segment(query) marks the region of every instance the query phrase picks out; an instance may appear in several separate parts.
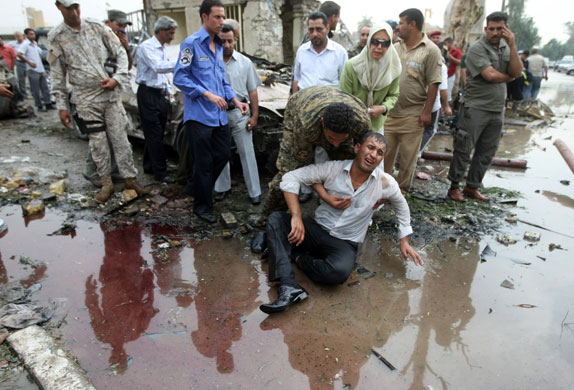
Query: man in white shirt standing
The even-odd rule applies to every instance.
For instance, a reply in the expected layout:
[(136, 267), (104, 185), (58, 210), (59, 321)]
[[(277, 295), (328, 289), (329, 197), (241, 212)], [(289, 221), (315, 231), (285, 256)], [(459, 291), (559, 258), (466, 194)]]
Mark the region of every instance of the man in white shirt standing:
[[(226, 79), (233, 89), (239, 101), (249, 103), (250, 109), (247, 115), (243, 115), (240, 109), (233, 104), (228, 103), (227, 114), (230, 129), (239, 154), (245, 181), (251, 203), (257, 206), (261, 201), (261, 191), (258, 168), (253, 145), (253, 131), (257, 124), (259, 112), (257, 88), (261, 82), (252, 61), (234, 49), (237, 41), (236, 29), (231, 25), (225, 23), (219, 36), (223, 43), (223, 58), (225, 66)], [(231, 188), (230, 165), (228, 162), (215, 183), (214, 200), (223, 200)]]
[(170, 17), (162, 16), (157, 21), (154, 27), (154, 36), (141, 44), (136, 54), (137, 75), (136, 82), (139, 86), (137, 93), (138, 108), (145, 139), (144, 155), (143, 162), (144, 172), (154, 174), (156, 180), (167, 183), (175, 183), (174, 179), (167, 174), (167, 167), (163, 144), (164, 132), (167, 120), (170, 99), (173, 95), (167, 74), (173, 71), (178, 60), (168, 61), (165, 44), (172, 42), (178, 24)]
[[(17, 56), (16, 71), (20, 92), (23, 98), (27, 98), (26, 85), (26, 70), (27, 64)], [(10, 42), (9, 41), (9, 45), (13, 47), (16, 53), (18, 53), (20, 46), (26, 41), (22, 32), (17, 31), (14, 35), (15, 40)]]
[(328, 24), (328, 19), (324, 13), (318, 11), (313, 13), (309, 16), (308, 23), (309, 41), (301, 45), (297, 52), (294, 65), (294, 73), (293, 94), (301, 89), (318, 85), (327, 85), (338, 86), (341, 73), (348, 58), (346, 50), (339, 44), (329, 39), (327, 35), (329, 31)]
[(535, 101), (537, 98), (541, 85), (542, 79), (548, 81), (548, 69), (545, 58), (539, 54), (538, 49), (532, 49), (531, 55), (528, 59), (529, 66), (528, 70), (531, 72), (533, 77), (532, 84), (531, 98)]
[[(400, 251), (406, 261), (410, 256), (417, 266), (425, 264), (419, 254), (410, 246), (408, 236), (412, 233), (409, 208), (395, 179), (379, 168), (386, 150), (386, 143), (382, 134), (368, 131), (354, 147), (355, 155), (354, 160), (332, 161), (303, 167), (285, 174), (282, 179), (281, 187), (290, 212), (276, 212), (270, 215), (267, 222), (267, 236), (269, 252), (269, 280), (280, 281), (278, 297), (273, 303), (260, 305), (260, 309), (267, 314), (285, 311), (293, 304), (308, 298), (308, 292), (295, 282), (292, 261), (314, 282), (329, 284), (339, 284), (344, 282), (353, 270), (358, 246), (364, 240), (373, 214), (381, 199), (388, 199), (396, 214), (399, 224)], [(315, 218), (302, 217), (297, 194), (302, 184), (310, 185), (321, 183), (323, 188), (316, 188), (324, 202), (316, 209)]]
[(41, 50), (35, 40), (35, 33), (33, 29), (28, 28), (23, 31), (27, 39), (26, 39), (18, 49), (18, 57), (27, 64), (27, 73), (30, 84), (30, 88), (32, 92), (37, 109), (41, 111), (45, 111), (48, 109), (56, 109), (52, 106), (50, 92), (47, 83), (46, 75), (41, 56)]

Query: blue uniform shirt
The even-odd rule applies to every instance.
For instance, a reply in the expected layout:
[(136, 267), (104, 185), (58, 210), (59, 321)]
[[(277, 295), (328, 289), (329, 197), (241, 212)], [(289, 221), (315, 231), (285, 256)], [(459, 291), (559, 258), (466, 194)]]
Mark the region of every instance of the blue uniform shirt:
[(202, 25), (199, 31), (190, 36), (181, 43), (179, 59), (175, 68), (173, 82), (184, 94), (184, 121), (193, 120), (212, 127), (217, 127), (228, 123), (226, 111), (219, 110), (217, 106), (211, 102), (203, 95), (206, 90), (229, 101), (235, 97), (233, 90), (225, 78), (225, 69), (223, 59), (223, 49), (220, 38), (216, 35), (214, 40), (216, 44), (216, 56), (209, 47), (210, 37)]

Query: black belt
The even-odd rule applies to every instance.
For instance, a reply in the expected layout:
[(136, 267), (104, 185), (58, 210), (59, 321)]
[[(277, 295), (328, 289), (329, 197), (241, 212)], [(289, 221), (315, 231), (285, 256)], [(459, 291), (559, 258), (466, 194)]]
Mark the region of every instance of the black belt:
[(160, 88), (150, 87), (145, 84), (139, 84), (139, 87), (141, 87), (151, 92), (158, 93), (163, 95), (167, 95), (167, 92), (165, 88), (164, 89)]
[[(229, 101), (227, 111), (230, 111), (235, 109), (238, 108), (232, 101)], [(244, 99), (239, 100), (238, 98), (239, 101), (243, 103), (247, 103), (247, 101), (248, 100)]]

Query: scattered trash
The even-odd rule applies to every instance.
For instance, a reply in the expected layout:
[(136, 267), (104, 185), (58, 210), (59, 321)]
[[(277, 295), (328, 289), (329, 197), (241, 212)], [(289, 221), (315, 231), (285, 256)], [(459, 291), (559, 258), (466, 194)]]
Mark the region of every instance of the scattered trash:
[(521, 260), (513, 258), (508, 258), (512, 261), (517, 264), (522, 265), (531, 265), (531, 263), (529, 262), (525, 262)]
[(224, 224), (227, 228), (232, 228), (236, 227), (238, 223), (233, 213), (229, 212), (220, 213), (223, 220)]
[(505, 221), (509, 222), (507, 223), (512, 223), (514, 224), (518, 222), (518, 218), (515, 216), (509, 216), (505, 218)]
[(481, 261), (481, 262), (485, 262), (489, 257), (494, 257), (496, 256), (496, 252), (487, 244), (486, 246), (481, 253), (480, 257)]
[(355, 282), (348, 283), (347, 286), (350, 287), (355, 287), (360, 285), (360, 281), (353, 281)]
[(76, 224), (73, 222), (64, 222), (61, 227), (57, 230), (49, 234), (46, 235), (51, 236), (59, 236), (70, 235), (74, 237), (76, 233)]
[(478, 219), (474, 215), (468, 214), (467, 217), (468, 218), (470, 223), (474, 225), (477, 225), (479, 223)]
[(498, 200), (498, 203), (503, 204), (513, 205), (517, 205), (518, 201), (518, 199), (514, 198), (510, 198), (512, 199), (504, 199)]
[(48, 321), (52, 316), (54, 312), (54, 308), (40, 306), (36, 304), (17, 304), (11, 303), (0, 308), (0, 325), (8, 328), (17, 329), (22, 329), (35, 324), (39, 324)]
[(87, 197), (82, 194), (76, 193), (72, 193), (74, 194), (68, 194), (67, 197), (68, 200), (74, 202), (83, 203), (81, 204), (87, 203), (88, 200)]
[(53, 193), (57, 195), (63, 195), (66, 189), (66, 183), (64, 179), (58, 181), (51, 184), (49, 188), (51, 194), (52, 193)]
[(231, 230), (226, 229), (222, 231), (222, 237), (225, 239), (229, 239), (233, 237), (233, 235)]
[(567, 186), (570, 185), (570, 181), (568, 180), (560, 180), (560, 183)]
[(4, 163), (7, 164), (12, 163), (29, 162), (31, 161), (30, 157), (23, 157), (15, 156), (12, 156), (8, 157), (0, 158), (0, 163)]
[(549, 245), (549, 251), (558, 250), (566, 250), (560, 246), (562, 245), (551, 243)]
[(419, 179), (422, 180), (431, 180), (432, 178), (433, 177), (429, 174), (424, 172), (416, 172), (415, 176)]
[(499, 285), (502, 287), (510, 289), (514, 289), (515, 287), (513, 283), (507, 279), (506, 279)]
[(161, 243), (163, 244), (159, 244), (158, 247), (160, 249), (166, 249), (170, 248), (170, 244), (168, 243)]
[(125, 189), (124, 191), (123, 189), (122, 195), (125, 202), (129, 202), (134, 199), (138, 197), (138, 195), (136, 191), (132, 189)]
[(509, 235), (500, 236), (500, 235), (496, 237), (496, 240), (500, 243), (506, 246), (514, 244), (516, 244), (518, 240), (515, 238)]
[(57, 200), (57, 195), (54, 193), (46, 193), (41, 195), (41, 199), (45, 202), (47, 202)]
[(254, 229), (248, 224), (244, 224), (240, 226), (239, 230), (241, 234), (246, 234), (252, 231)]
[(256, 231), (258, 232), (255, 232), (251, 241), (251, 245), (250, 245), (252, 253), (262, 253), (267, 246), (266, 235), (266, 233), (261, 231)]
[(515, 306), (523, 308), (536, 308), (537, 306), (529, 304), (516, 304), (518, 305), (513, 305)]
[(26, 300), (29, 295), (41, 289), (41, 284), (37, 283), (33, 285), (29, 288), (25, 288), (19, 281), (14, 281), (3, 284), (0, 284), (0, 306), (9, 303), (20, 303)]
[(392, 371), (396, 369), (391, 363), (387, 360), (377, 351), (373, 348), (371, 348), (372, 353), (382, 362)]
[(528, 241), (535, 242), (536, 242), (540, 241), (541, 235), (539, 232), (536, 232), (526, 231), (523, 238)]
[(546, 261), (546, 258), (541, 256), (539, 256), (537, 255), (536, 257), (544, 261)]
[(441, 221), (449, 223), (455, 223), (457, 218), (451, 215), (446, 215), (441, 217)]
[(4, 233), (8, 228), (8, 227), (4, 220), (2, 219), (0, 219), (0, 234)]
[(23, 205), (22, 208), (25, 216), (28, 215), (32, 215), (40, 213), (44, 211), (45, 209), (44, 202), (43, 204), (42, 200), (36, 199), (34, 199), (29, 202)]
[(162, 196), (158, 194), (158, 195), (153, 196), (151, 199), (152, 202), (159, 205), (162, 205), (168, 202), (168, 200), (167, 198)]
[(366, 268), (360, 264), (356, 264), (356, 270), (363, 279), (367, 279), (375, 276), (376, 274), (376, 272), (371, 271)]
[(120, 211), (121, 214), (131, 217), (131, 216), (135, 216), (140, 210), (138, 205), (134, 204), (131, 205), (121, 210)]

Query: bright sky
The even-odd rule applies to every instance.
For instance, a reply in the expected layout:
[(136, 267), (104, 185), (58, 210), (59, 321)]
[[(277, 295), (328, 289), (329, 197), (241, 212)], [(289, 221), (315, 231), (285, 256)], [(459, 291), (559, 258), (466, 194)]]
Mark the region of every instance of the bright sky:
[[(365, 0), (335, 0), (342, 8), (341, 17), (351, 31), (355, 30), (359, 21), (364, 15), (372, 16), (374, 21), (392, 19), (398, 19), (398, 14), (405, 9), (411, 7), (419, 8), (422, 12), (432, 4), (432, 17), (428, 20), (432, 25), (443, 26), (444, 12), (449, 0), (408, 0), (404, 2)], [(565, 21), (574, 21), (574, 0), (527, 0), (526, 13), (530, 16), (534, 16), (535, 23), (539, 30), (543, 44), (553, 38), (563, 42), (567, 39), (564, 26)], [(2, 17), (0, 23), (0, 33), (8, 33), (26, 28), (25, 7), (32, 7), (43, 11), (46, 24), (50, 26), (57, 25), (61, 20), (61, 16), (55, 6), (55, 0), (0, 0), (0, 8), (2, 12)], [(144, 8), (142, 0), (80, 0), (83, 17), (88, 16), (103, 20), (106, 16), (106, 10), (115, 8), (128, 12)], [(502, 0), (486, 0), (486, 11), (488, 13), (501, 9)]]

